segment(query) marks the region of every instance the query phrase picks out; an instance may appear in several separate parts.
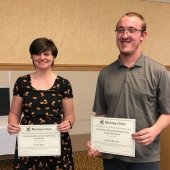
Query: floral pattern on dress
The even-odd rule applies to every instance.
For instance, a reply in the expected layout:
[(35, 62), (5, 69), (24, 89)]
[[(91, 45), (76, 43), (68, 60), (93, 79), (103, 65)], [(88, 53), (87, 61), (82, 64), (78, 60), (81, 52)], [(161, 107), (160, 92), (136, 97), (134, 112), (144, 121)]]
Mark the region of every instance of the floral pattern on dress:
[[(20, 124), (24, 125), (33, 124), (37, 125), (38, 124), (57, 124), (62, 122), (64, 115), (62, 103), (62, 99), (73, 98), (72, 88), (70, 83), (68, 80), (58, 76), (57, 77), (53, 85), (50, 89), (46, 90), (38, 90), (32, 87), (30, 74), (23, 76), (18, 78), (14, 86), (13, 95), (15, 96), (19, 96), (23, 98), (22, 107), (22, 118)], [(17, 144), (16, 145), (14, 161), (14, 170), (74, 170), (74, 166), (72, 152), (71, 142), (70, 137), (68, 133), (61, 133), (61, 156), (52, 156), (30, 157), (18, 157), (18, 153)]]

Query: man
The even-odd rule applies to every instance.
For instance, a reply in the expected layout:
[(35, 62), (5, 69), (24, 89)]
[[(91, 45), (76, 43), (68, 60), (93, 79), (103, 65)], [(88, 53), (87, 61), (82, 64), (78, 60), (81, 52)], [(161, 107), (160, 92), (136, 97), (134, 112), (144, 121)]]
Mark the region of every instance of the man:
[(159, 135), (170, 123), (170, 82), (166, 68), (160, 64), (152, 60), (143, 54), (141, 50), (141, 44), (146, 37), (147, 36), (145, 19), (140, 14), (133, 12), (129, 12), (122, 16), (119, 20), (116, 26), (116, 42), (120, 52), (118, 60), (109, 65), (102, 70), (99, 75), (96, 90), (95, 100), (93, 110), (96, 114), (96, 116), (101, 116), (117, 118), (121, 118), (136, 119), (136, 133), (132, 134), (132, 136), (135, 141), (135, 157), (132, 157), (101, 153), (91, 147), (90, 141), (88, 142), (89, 156), (94, 157), (100, 155), (103, 159), (104, 170), (160, 170), (160, 142)]

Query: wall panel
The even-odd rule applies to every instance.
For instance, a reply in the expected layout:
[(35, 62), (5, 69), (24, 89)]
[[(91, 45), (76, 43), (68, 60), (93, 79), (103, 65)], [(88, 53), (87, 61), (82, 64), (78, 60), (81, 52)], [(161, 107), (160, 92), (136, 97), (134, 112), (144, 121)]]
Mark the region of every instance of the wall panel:
[[(98, 71), (55, 71), (56, 74), (68, 79), (72, 85), (74, 95), (74, 99), (75, 111), (76, 121), (73, 128), (70, 133), (71, 134), (75, 135), (80, 134), (85, 134), (90, 133), (90, 117), (94, 115), (92, 111), (92, 109), (96, 84), (98, 73)], [(17, 78), (20, 76), (31, 73), (33, 71), (0, 71), (1, 75), (3, 75), (0, 79), (0, 87), (3, 83), (6, 85), (10, 88), (10, 101), (12, 98), (12, 93), (14, 84)]]

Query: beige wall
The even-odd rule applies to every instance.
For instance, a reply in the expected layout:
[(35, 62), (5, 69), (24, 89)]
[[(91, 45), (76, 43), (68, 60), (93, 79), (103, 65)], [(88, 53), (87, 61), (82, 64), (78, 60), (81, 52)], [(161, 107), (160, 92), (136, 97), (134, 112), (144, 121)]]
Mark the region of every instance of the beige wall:
[(115, 34), (114, 31), (116, 22), (121, 15), (129, 11), (135, 11), (144, 15), (148, 24), (148, 29), (149, 35), (143, 46), (144, 52), (152, 58), (163, 64), (170, 65), (169, 47), (170, 41), (169, 36), (170, 38), (170, 24), (169, 20), (170, 16), (170, 3), (165, 3), (151, 2), (144, 0), (48, 0), (0, 0), (0, 35), (1, 39), (0, 62), (3, 63), (31, 63), (28, 51), (29, 46), (33, 39), (44, 36), (48, 37), (54, 40), (59, 49), (59, 56), (56, 63), (63, 64), (92, 64), (96, 65), (101, 64), (107, 64), (116, 59), (118, 53), (114, 38)]

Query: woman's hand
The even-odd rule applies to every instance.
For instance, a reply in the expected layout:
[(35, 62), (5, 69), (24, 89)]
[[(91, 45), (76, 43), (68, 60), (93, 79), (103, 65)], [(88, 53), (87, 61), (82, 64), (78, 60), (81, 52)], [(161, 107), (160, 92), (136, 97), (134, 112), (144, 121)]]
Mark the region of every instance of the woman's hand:
[(59, 131), (64, 133), (69, 131), (72, 127), (71, 122), (67, 120), (66, 120), (61, 123), (57, 125), (59, 126), (57, 126)]
[(21, 129), (19, 125), (17, 124), (8, 124), (7, 129), (8, 133), (12, 135), (15, 134), (19, 133)]

